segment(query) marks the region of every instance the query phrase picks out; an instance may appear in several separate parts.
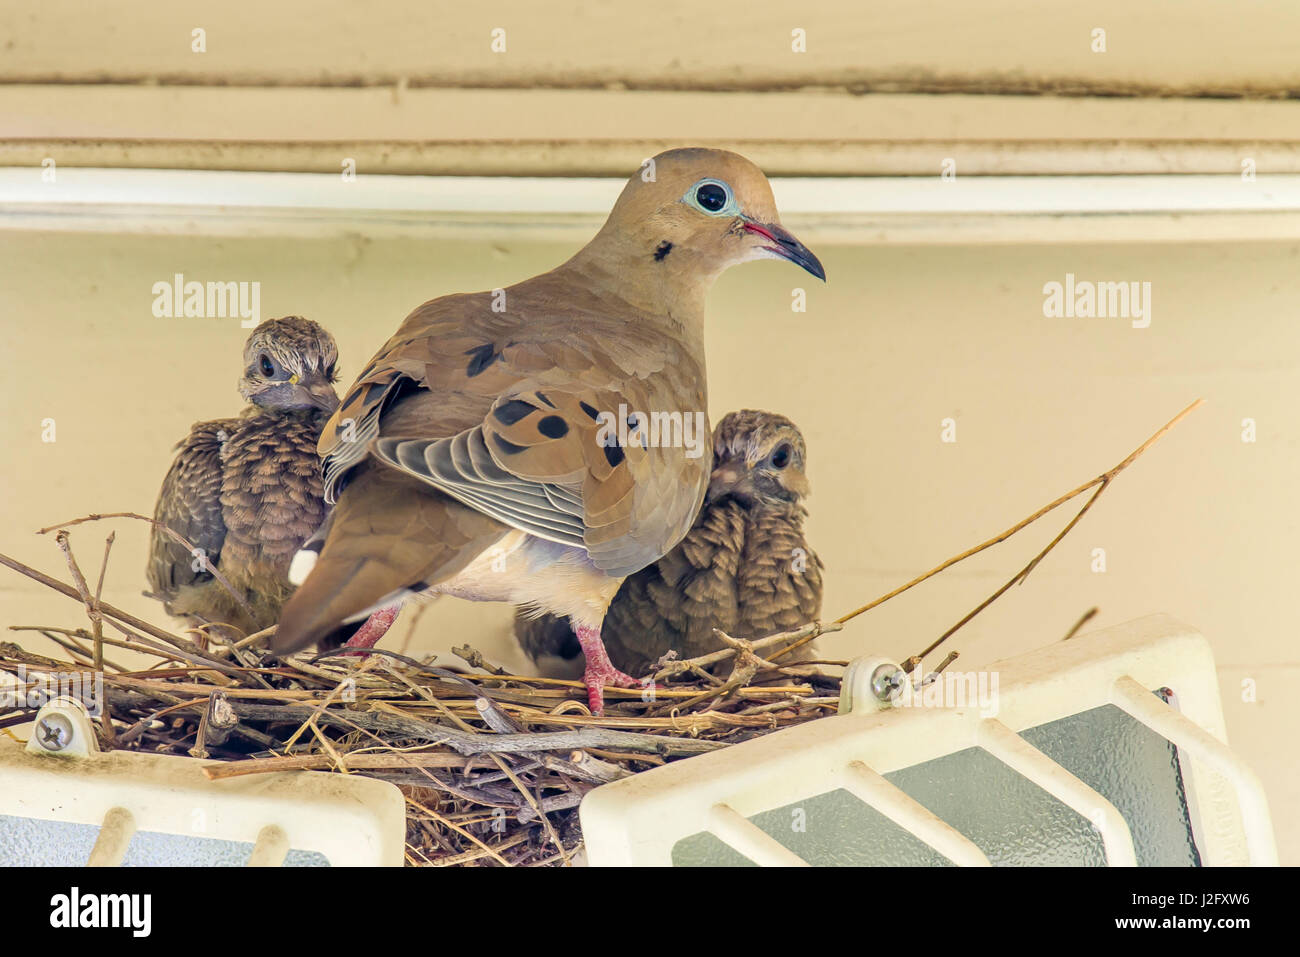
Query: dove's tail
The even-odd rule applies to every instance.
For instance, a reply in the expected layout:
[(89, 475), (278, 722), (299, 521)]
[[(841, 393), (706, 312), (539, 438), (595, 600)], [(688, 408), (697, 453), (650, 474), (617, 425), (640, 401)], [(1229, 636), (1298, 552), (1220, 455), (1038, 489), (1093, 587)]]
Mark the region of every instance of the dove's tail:
[(312, 645), (333, 648), (347, 638), (352, 626), (378, 608), (395, 604), (455, 575), (509, 531), (504, 526), (414, 479), (381, 465), (365, 465), (340, 495), (328, 527), (315, 562), (295, 561), (300, 574), (305, 563), (311, 565), (304, 580), (283, 608), (271, 648), (282, 655)]

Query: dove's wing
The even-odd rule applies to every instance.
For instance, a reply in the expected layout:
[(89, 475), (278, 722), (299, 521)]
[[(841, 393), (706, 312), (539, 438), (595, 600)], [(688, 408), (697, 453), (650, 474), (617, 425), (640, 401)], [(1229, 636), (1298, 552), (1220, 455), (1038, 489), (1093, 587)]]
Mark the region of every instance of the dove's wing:
[[(618, 578), (653, 562), (685, 534), (697, 511), (707, 477), (708, 428), (704, 418), (703, 371), (681, 344), (624, 320), (612, 320), (600, 302), (571, 302), (560, 320), (533, 303), (541, 277), (515, 289), (510, 324), (492, 315), (487, 294), (445, 297), (418, 309), (354, 385), (320, 439), (328, 494), (334, 494), (347, 472), (368, 454), (509, 526), (552, 541), (586, 548), (596, 566)], [(620, 445), (618, 422), (644, 412), (646, 429), (622, 432), (627, 442)], [(704, 439), (703, 449), (683, 447), (689, 416)], [(646, 435), (658, 412), (665, 435)]]
[[(614, 579), (645, 566), (669, 550), (689, 529), (705, 491), (710, 450), (701, 362), (689, 347), (638, 317), (572, 285), (562, 294), (553, 273), (508, 288), (509, 312), (495, 313), (490, 293), (447, 296), (415, 310), (360, 375), (320, 437), (327, 492), (339, 503), (317, 565), (282, 614), (276, 645), (290, 649), (322, 638), (366, 610), (447, 580), (513, 528), (588, 552), (594, 565)], [(660, 444), (604, 445), (601, 426), (633, 411), (677, 413), (680, 433), (689, 414), (695, 427)], [(704, 441), (694, 447), (681, 440), (692, 436)]]
[(549, 389), (513, 394), (498, 401), (482, 423), (447, 439), (380, 437), (373, 446), (374, 454), (383, 462), (425, 482), (506, 525), (558, 543), (586, 548), (596, 566), (614, 576), (626, 575), (659, 557), (663, 548), (659, 535), (639, 536), (632, 534), (635, 518), (635, 474), (648, 469), (648, 450), (639, 446), (604, 445), (599, 438), (597, 403), (617, 409), (621, 396), (600, 396), (593, 392), (571, 393)]
[[(189, 436), (177, 445), (178, 453), (164, 480), (155, 509), (154, 520), (171, 529), (200, 550), (211, 567), (216, 565), (227, 534), (221, 507), (222, 467), (220, 454), (224, 429), (234, 428), (238, 420), (220, 420), (195, 424)], [(213, 576), (188, 548), (156, 527), (151, 536), (147, 578), (153, 593), (164, 600), (174, 599), (181, 588), (210, 581)]]

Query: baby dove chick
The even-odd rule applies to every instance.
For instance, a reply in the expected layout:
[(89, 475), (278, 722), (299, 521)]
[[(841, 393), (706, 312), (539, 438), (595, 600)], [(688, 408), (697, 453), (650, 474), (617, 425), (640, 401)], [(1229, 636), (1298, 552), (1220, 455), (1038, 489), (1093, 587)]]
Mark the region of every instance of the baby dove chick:
[[(727, 415), (715, 430), (713, 466), (705, 502), (690, 532), (668, 555), (624, 580), (610, 606), (601, 632), (614, 665), (633, 675), (648, 675), (662, 655), (674, 650), (680, 658), (696, 657), (724, 647), (712, 632), (719, 628), (735, 638), (756, 639), (795, 628), (818, 618), (821, 609), (823, 564), (804, 539), (805, 500), (808, 490), (805, 441), (796, 426), (782, 415), (744, 409)], [(538, 617), (523, 608), (516, 614), (515, 633), (525, 651), (535, 660), (551, 657), (574, 660), (580, 651), (576, 637), (564, 621), (549, 615)]]
[[(245, 343), (240, 393), (250, 404), (239, 417), (196, 423), (177, 447), (179, 451), (162, 485), (153, 518), (192, 543), (202, 554), (197, 555), (157, 528), (153, 531), (147, 573), (153, 596), (163, 601), (168, 613), (195, 624), (222, 622), (249, 634), (274, 624), (292, 588), (287, 575), (295, 552), (320, 525), (327, 511), (316, 445), (323, 424), (339, 404), (335, 390), (337, 347), (331, 335), (315, 322), (296, 316), (262, 321)], [(251, 611), (246, 610), (211, 573), (214, 566), (235, 589)]]

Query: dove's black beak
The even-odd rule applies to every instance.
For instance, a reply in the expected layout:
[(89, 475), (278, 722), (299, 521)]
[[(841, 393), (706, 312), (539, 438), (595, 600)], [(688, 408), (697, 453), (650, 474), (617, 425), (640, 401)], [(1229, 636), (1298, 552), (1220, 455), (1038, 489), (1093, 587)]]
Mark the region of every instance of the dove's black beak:
[(745, 219), (744, 228), (765, 238), (770, 241), (763, 248), (800, 266), (819, 279), (826, 281), (824, 267), (813, 253), (782, 226), (775, 224), (764, 224)]

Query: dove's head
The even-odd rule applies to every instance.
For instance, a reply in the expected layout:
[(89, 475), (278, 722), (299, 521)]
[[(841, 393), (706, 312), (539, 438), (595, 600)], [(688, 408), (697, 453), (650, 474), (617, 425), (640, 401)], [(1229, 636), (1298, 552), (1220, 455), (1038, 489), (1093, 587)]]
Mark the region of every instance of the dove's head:
[(239, 383), (239, 391), (244, 398), (262, 408), (288, 411), (318, 409), (332, 413), (340, 404), (333, 384), (336, 380), (337, 348), (333, 337), (317, 323), (297, 316), (264, 320), (254, 330), (245, 344), (243, 374)]
[(806, 447), (801, 431), (788, 419), (777, 414), (753, 410), (744, 410), (727, 414), (714, 431), (714, 460), (706, 500), (710, 503), (729, 496), (748, 506), (768, 506), (786, 504), (800, 504), (809, 492), (809, 484), (805, 473)]
[(789, 260), (823, 281), (826, 275), (818, 258), (781, 225), (769, 182), (759, 168), (739, 154), (716, 149), (691, 148), (666, 151), (646, 161), (625, 187), (602, 232), (602, 239), (620, 245), (620, 269), (632, 265), (639, 274), (709, 282), (730, 266), (755, 259), (770, 258)]

